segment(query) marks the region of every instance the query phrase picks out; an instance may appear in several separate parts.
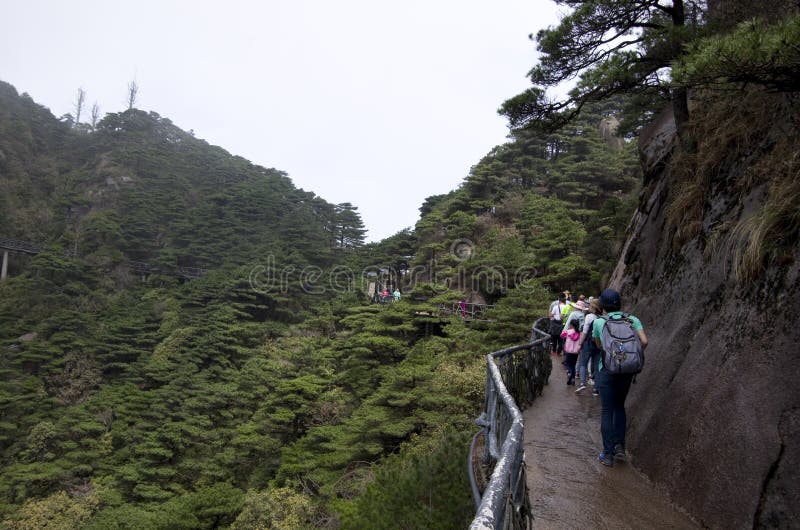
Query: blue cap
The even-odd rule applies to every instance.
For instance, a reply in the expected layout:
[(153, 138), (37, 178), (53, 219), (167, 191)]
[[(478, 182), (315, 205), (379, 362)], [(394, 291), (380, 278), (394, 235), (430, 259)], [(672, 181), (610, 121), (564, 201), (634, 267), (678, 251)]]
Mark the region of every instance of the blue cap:
[(606, 289), (602, 291), (599, 297), (600, 302), (603, 307), (616, 307), (621, 305), (621, 301), (620, 294), (618, 291), (611, 289)]

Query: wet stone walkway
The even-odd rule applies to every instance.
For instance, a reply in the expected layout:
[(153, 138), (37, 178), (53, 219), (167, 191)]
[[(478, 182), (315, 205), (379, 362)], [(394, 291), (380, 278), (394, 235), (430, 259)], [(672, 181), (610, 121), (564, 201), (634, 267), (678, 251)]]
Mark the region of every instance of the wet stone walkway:
[(545, 387), (544, 392), (525, 412), (524, 445), (528, 484), (536, 529), (689, 529), (700, 528), (690, 518), (672, 505), (666, 496), (658, 492), (645, 476), (634, 469), (635, 462), (616, 462), (612, 469), (598, 463), (597, 456), (602, 447), (599, 424), (600, 410), (600, 398), (591, 394), (592, 387), (588, 386), (579, 396), (574, 393), (575, 387), (565, 385), (566, 378), (556, 361), (549, 385)]

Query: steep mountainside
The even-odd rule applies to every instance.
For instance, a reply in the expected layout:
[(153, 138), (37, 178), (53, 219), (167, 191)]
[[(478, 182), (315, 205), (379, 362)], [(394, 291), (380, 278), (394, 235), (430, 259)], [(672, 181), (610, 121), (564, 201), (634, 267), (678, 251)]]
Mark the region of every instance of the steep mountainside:
[[(63, 123), (6, 84), (0, 85), (0, 183), (3, 187), (1, 217), (10, 237), (43, 243), (46, 250), (33, 257), (12, 255), (10, 277), (0, 284), (0, 520), (10, 527), (38, 527), (46, 520), (65, 527), (126, 528), (132, 522), (148, 528), (253, 528), (288, 519), (311, 528), (462, 528), (471, 517), (471, 497), (463, 463), (482, 398), (485, 352), (522, 341), (551, 297), (540, 281), (593, 287), (610, 268), (638, 181), (634, 144), (612, 134), (616, 103), (590, 108), (574, 127), (553, 136), (524, 132), (480, 161), (457, 192), (427, 201), (417, 228), (363, 247), (363, 225), (351, 204), (332, 205), (294, 186), (282, 172), (258, 167), (193, 137), (156, 114), (133, 110), (106, 116), (94, 130)], [(459, 300), (467, 293), (497, 302), (489, 322), (470, 323), (438, 315), (438, 303)], [(374, 272), (374, 279), (403, 289), (402, 301), (389, 305), (367, 303), (361, 270)], [(179, 266), (206, 268), (201, 278), (186, 280), (174, 274)], [(453, 245), (463, 243), (474, 255), (458, 255)], [(142, 275), (131, 263), (146, 262), (152, 269)], [(584, 237), (591, 231), (601, 235), (601, 241)], [(507, 274), (494, 280), (483, 271)]]
[(168, 119), (135, 109), (105, 116), (93, 131), (84, 127), (71, 129), (25, 95), (18, 97), (13, 87), (0, 81), (0, 169), (3, 189), (1, 214), (4, 235), (38, 242), (55, 243), (76, 251), (89, 262), (110, 270), (125, 260), (144, 261), (164, 268), (186, 266), (218, 269), (222, 266), (240, 265), (269, 253), (289, 257), (296, 263), (326, 266), (333, 262), (333, 248), (363, 243), (363, 225), (350, 205), (332, 205), (311, 193), (297, 189), (282, 171), (260, 167), (198, 139), (174, 126)]
[[(575, 122), (554, 134), (535, 129), (512, 131), (512, 140), (495, 148), (474, 166), (458, 189), (445, 195), (429, 197), (420, 209), (422, 214), (415, 228), (418, 250), (412, 265), (424, 268), (422, 277), (448, 281), (451, 287), (467, 292), (475, 300), (493, 303), (519, 284), (534, 279), (554, 291), (567, 289), (591, 292), (599, 291), (602, 278), (608, 277), (620, 248), (625, 225), (632, 210), (641, 175), (634, 142), (617, 136), (616, 129), (625, 98), (617, 98), (602, 104), (589, 105)], [(457, 256), (458, 247), (470, 254)]]
[[(37, 256), (11, 254), (10, 276), (0, 283), (0, 523), (9, 528), (261, 528), (280, 526), (315, 528), (463, 528), (471, 517), (472, 502), (464, 462), (482, 397), (485, 351), (528, 336), (531, 315), (547, 303), (545, 291), (511, 293), (497, 304), (503, 327), (472, 329), (460, 318), (442, 318), (437, 303), (464, 296), (441, 285), (404, 290), (401, 302), (372, 305), (363, 293), (368, 284), (362, 270), (385, 282), (385, 269), (407, 272), (417, 248), (417, 235), (405, 231), (379, 244), (363, 245), (363, 226), (355, 208), (347, 203), (332, 205), (294, 186), (281, 171), (261, 168), (195, 138), (159, 116), (134, 109), (105, 117), (94, 130), (63, 123), (10, 85), (0, 84), (0, 216), (8, 236), (44, 245)], [(207, 269), (190, 280), (175, 273), (188, 266)]]
[[(595, 294), (610, 281), (622, 290), (625, 308), (642, 317), (649, 335), (648, 363), (630, 397), (629, 447), (637, 465), (703, 523), (714, 528), (781, 527), (799, 520), (800, 402), (794, 370), (800, 363), (792, 303), (800, 289), (800, 121), (800, 103), (800, 14), (791, 0), (748, 12), (745, 0), (691, 1), (691, 17), (665, 15), (685, 2), (576, 2), (568, 1), (601, 42), (614, 23), (629, 24), (644, 43), (582, 77), (577, 88), (588, 95), (576, 117), (568, 108), (543, 127), (530, 103), (547, 103), (537, 88), (515, 99), (522, 114), (507, 143), (493, 149), (473, 167), (458, 190), (425, 199), (417, 225), (379, 243), (363, 245), (364, 226), (351, 203), (333, 204), (294, 186), (285, 173), (255, 165), (196, 138), (155, 113), (134, 109), (106, 116), (95, 128), (62, 123), (29, 97), (0, 81), (0, 235), (43, 244), (37, 256), (12, 255), (9, 278), (0, 283), (0, 525), (12, 528), (274, 528), (464, 528), (474, 509), (464, 464), (485, 388), (485, 353), (527, 340), (531, 324), (560, 290)], [(439, 309), (464, 298), (495, 305), (474, 322)], [(364, 294), (369, 284), (402, 289), (401, 301), (373, 304)], [(560, 58), (571, 33), (551, 29), (551, 60)], [(185, 266), (206, 269), (191, 280), (177, 274)], [(648, 76), (638, 80), (626, 61), (640, 62)], [(658, 110), (678, 100), (679, 120)], [(585, 49), (572, 49), (568, 56), (585, 66)], [(654, 18), (631, 18), (631, 5)]]
[(800, 329), (795, 320), (797, 296), (800, 291), (800, 157), (800, 104), (795, 96), (743, 89), (737, 98), (697, 94), (693, 129), (699, 141), (695, 158), (670, 150), (670, 117), (666, 115), (642, 136), (651, 170), (611, 285), (622, 290), (624, 306), (645, 321), (650, 342), (646, 367), (629, 397), (631, 412), (629, 441), (637, 463), (656, 483), (666, 486), (676, 501), (712, 528), (787, 528), (800, 519), (800, 483), (796, 480), (800, 458), (800, 391), (797, 382), (797, 368), (800, 364)]
[[(319, 292), (301, 272), (308, 266), (318, 279), (323, 271), (348, 262), (363, 242), (363, 224), (351, 204), (333, 205), (298, 188), (280, 171), (262, 168), (193, 137), (156, 114), (133, 109), (104, 117), (95, 130), (70, 127), (9, 85), (0, 82), (0, 235), (44, 245), (36, 256), (12, 254), (9, 274), (0, 284), (0, 518), (6, 527), (39, 528), (44, 523), (64, 527), (208, 528), (232, 523), (244, 508), (245, 497), (293, 499), (305, 519), (315, 517), (314, 503), (288, 487), (264, 492), (281, 463), (281, 450), (303, 436), (310, 423), (329, 425), (339, 421), (336, 405), (352, 411), (367, 392), (357, 399), (336, 389), (346, 384), (360, 386), (355, 377), (337, 379), (342, 360), (326, 362), (313, 343), (321, 334), (317, 329), (347, 329), (339, 322), (349, 306), (361, 302), (350, 290)], [(206, 268), (202, 277), (186, 281), (175, 272), (184, 266)], [(391, 439), (393, 444), (418, 427), (414, 423)], [(350, 459), (331, 467), (338, 480)], [(387, 449), (380, 444), (371, 446), (373, 461)], [(379, 387), (379, 370), (373, 366), (369, 380)], [(131, 268), (134, 262), (147, 262), (149, 270)], [(407, 343), (387, 341), (399, 349)], [(387, 365), (402, 358), (388, 357)]]

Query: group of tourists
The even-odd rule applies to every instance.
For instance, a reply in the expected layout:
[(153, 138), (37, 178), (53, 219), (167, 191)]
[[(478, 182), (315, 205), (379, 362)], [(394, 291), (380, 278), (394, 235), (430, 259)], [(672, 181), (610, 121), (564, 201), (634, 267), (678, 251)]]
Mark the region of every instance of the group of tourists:
[(613, 466), (615, 460), (626, 461), (625, 440), (627, 421), (625, 409), (625, 400), (635, 376), (643, 367), (647, 338), (640, 320), (636, 316), (621, 312), (621, 298), (618, 291), (606, 288), (597, 298), (567, 291), (558, 294), (558, 298), (551, 303), (549, 311), (549, 332), (551, 336), (551, 355), (557, 357), (563, 356), (562, 364), (566, 371), (568, 386), (577, 386), (575, 393), (580, 394), (587, 389), (587, 384), (593, 387), (592, 394), (601, 398), (601, 433), (603, 441), (603, 452), (598, 455), (599, 462), (606, 466)]
[(389, 288), (385, 288), (375, 295), (379, 298), (378, 299), (379, 303), (384, 304), (388, 302), (398, 302), (401, 298), (401, 293), (398, 288), (395, 288), (393, 292), (388, 289)]

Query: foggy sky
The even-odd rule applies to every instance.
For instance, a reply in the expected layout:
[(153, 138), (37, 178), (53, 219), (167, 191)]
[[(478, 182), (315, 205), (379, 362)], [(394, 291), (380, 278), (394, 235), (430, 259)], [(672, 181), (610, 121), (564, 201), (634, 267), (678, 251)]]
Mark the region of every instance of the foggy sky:
[(424, 197), (454, 190), (477, 161), (507, 137), (506, 121), (495, 113), (502, 102), (530, 86), (525, 76), (535, 62), (535, 45), (527, 35), (557, 22), (556, 7), (550, 0), (413, 0), (393, 3), (373, 0), (156, 1), (120, 2), (90, 0), (0, 0), (3, 30), (0, 35), (0, 77), (59, 116), (72, 111), (79, 86), (87, 92), (84, 117), (96, 101), (103, 113), (124, 111), (127, 84), (134, 79), (139, 86), (138, 109), (157, 112), (198, 137), (260, 165), (286, 171), (295, 184), (334, 203), (351, 202), (357, 206), (369, 231), (368, 240), (379, 240), (415, 223)]

